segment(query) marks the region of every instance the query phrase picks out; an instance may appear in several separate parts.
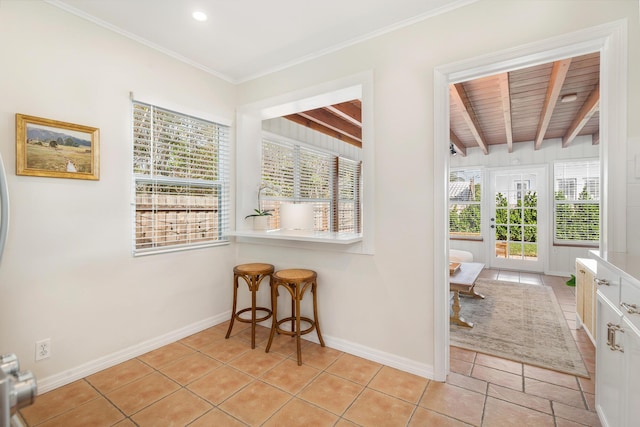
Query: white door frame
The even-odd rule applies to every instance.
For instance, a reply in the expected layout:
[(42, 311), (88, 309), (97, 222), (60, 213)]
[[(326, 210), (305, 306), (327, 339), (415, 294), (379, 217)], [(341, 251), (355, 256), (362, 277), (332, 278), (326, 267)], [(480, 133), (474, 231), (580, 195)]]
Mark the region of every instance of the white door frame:
[(615, 206), (626, 206), (626, 166), (627, 118), (627, 20), (620, 20), (480, 57), (441, 66), (434, 69), (434, 152), (433, 163), (435, 180), (434, 248), (434, 380), (445, 381), (449, 370), (449, 346), (448, 203), (449, 145), (444, 142), (449, 140), (449, 84), (454, 83), (594, 52), (599, 51), (601, 55), (600, 76), (601, 105), (600, 110), (601, 209), (601, 227), (600, 250), (626, 251), (626, 209), (614, 209)]

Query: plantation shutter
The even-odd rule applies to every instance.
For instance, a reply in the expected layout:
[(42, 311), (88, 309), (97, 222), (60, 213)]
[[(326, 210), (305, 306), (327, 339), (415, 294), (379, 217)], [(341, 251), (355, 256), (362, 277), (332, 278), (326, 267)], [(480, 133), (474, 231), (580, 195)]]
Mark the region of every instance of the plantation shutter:
[(599, 160), (581, 160), (566, 162), (555, 162), (554, 168), (554, 243), (584, 244), (592, 246), (599, 241), (600, 180)]
[(360, 215), (361, 163), (343, 157), (339, 157), (338, 164), (338, 213), (338, 232), (346, 232), (361, 233)]
[(264, 137), (262, 147), (262, 181), (267, 185), (262, 194), (260, 209), (272, 211), (270, 227), (279, 228), (279, 207), (282, 202), (309, 203), (314, 205), (314, 230), (319, 231), (339, 231), (360, 233), (360, 163), (352, 160), (341, 158), (332, 154), (288, 141), (277, 141)]
[(134, 252), (138, 253), (202, 245), (225, 241), (228, 225), (229, 203), (228, 195), (229, 127), (139, 102), (133, 102), (133, 169), (135, 185), (135, 225)]

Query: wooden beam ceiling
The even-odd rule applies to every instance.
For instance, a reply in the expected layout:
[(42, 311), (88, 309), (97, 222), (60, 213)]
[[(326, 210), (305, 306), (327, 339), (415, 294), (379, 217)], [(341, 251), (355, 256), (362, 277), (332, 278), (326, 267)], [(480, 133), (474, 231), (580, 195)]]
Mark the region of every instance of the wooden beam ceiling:
[(599, 108), (600, 52), (594, 52), (571, 58), (482, 77), (450, 85), (450, 137), (447, 143), (455, 146), (458, 153), (469, 153), (469, 149), (479, 148), (485, 155), (499, 149), (513, 154), (518, 144), (531, 144), (533, 148), (540, 149), (544, 143), (557, 144), (567, 147), (588, 137), (594, 145), (599, 143)]
[(498, 80), (500, 92), (502, 108), (504, 119), (504, 125), (506, 137), (507, 148), (509, 153), (512, 153), (513, 149), (513, 136), (512, 132), (511, 109), (511, 102), (508, 73), (503, 73), (498, 76)]
[(362, 149), (362, 131), (361, 102), (357, 99), (320, 108), (285, 116), (284, 118), (334, 138), (353, 145)]
[(467, 153), (466, 152), (466, 148), (459, 138), (455, 134), (451, 129), (450, 131), (450, 139), (452, 143), (455, 147), (456, 151), (459, 153), (464, 157), (466, 157)]
[(539, 120), (534, 146), (537, 151), (540, 148), (543, 141), (557, 102), (568, 71), (571, 63), (571, 58), (554, 62), (551, 76), (547, 90), (542, 114)]
[(566, 147), (570, 144), (599, 108), (600, 95), (599, 84), (592, 91), (569, 127), (564, 137), (563, 136), (562, 146)]
[(473, 135), (479, 147), (480, 147), (484, 154), (488, 154), (488, 148), (485, 142), (485, 138), (482, 132), (481, 127), (475, 114), (462, 84), (453, 84), (450, 91), (452, 96), (452, 100), (456, 103), (469, 129)]

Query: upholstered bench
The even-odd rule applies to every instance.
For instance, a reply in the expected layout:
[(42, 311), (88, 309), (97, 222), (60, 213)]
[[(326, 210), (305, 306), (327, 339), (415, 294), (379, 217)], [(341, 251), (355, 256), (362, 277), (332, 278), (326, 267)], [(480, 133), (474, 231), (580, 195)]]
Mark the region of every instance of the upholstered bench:
[(450, 249), (449, 252), (449, 261), (452, 262), (457, 262), (461, 263), (466, 262), (473, 262), (473, 255), (471, 252), (462, 250)]

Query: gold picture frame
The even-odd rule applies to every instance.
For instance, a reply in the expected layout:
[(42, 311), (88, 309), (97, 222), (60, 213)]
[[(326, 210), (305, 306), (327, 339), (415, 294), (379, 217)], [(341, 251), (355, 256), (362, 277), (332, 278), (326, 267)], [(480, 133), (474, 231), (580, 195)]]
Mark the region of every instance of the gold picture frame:
[(21, 114), (16, 114), (16, 174), (20, 175), (93, 180), (99, 180), (99, 129), (92, 127)]

